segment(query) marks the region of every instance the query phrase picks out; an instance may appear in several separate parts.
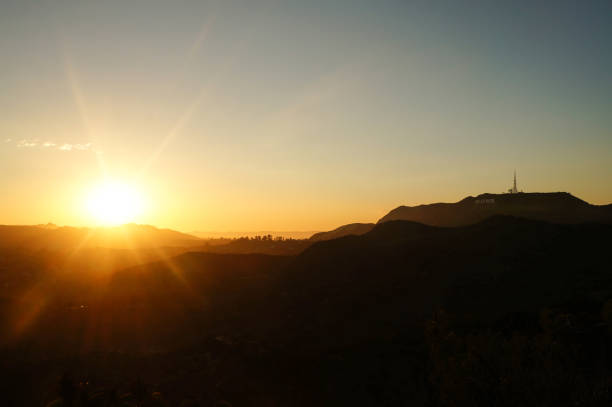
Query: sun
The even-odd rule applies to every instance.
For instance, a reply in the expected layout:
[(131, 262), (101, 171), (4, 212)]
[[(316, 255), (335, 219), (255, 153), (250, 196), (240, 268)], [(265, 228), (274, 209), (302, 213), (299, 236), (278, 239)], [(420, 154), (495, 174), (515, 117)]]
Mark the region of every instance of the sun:
[(106, 181), (94, 187), (90, 190), (86, 200), (86, 204), (89, 214), (95, 219), (97, 223), (108, 226), (124, 224), (132, 221), (142, 212), (143, 204), (142, 196), (136, 187), (123, 182), (115, 181)]

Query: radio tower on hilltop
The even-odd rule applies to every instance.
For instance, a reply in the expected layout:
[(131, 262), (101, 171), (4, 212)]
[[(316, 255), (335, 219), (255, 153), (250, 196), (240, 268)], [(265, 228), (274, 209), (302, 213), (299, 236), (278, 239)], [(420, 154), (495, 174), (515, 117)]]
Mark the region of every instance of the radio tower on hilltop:
[(517, 188), (516, 174), (516, 170), (515, 169), (514, 174), (513, 187), (507, 191), (509, 192), (507, 193), (515, 194), (519, 192)]

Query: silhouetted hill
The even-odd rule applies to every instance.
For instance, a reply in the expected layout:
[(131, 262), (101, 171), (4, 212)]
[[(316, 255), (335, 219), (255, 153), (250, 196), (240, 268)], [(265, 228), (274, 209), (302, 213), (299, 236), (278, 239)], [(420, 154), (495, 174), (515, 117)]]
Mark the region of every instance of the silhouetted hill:
[(599, 206), (590, 204), (564, 192), (556, 193), (529, 193), (507, 194), (482, 194), (476, 197), (468, 197), (456, 203), (439, 203), (412, 207), (401, 206), (391, 211), (377, 222), (380, 223), (393, 220), (408, 220), (436, 226), (461, 226), (476, 223), (494, 215), (508, 215), (557, 223), (574, 223), (591, 222), (612, 223), (612, 205)]
[(309, 240), (316, 241), (320, 241), (334, 239), (344, 236), (349, 235), (361, 235), (370, 231), (376, 224), (370, 223), (354, 223), (341, 226), (331, 231), (317, 233), (311, 236)]
[[(182, 331), (192, 337), (200, 331), (225, 336), (242, 334), (256, 336), (258, 341), (297, 342), (305, 346), (347, 346), (378, 338), (421, 332), (420, 326), (439, 308), (444, 308), (461, 319), (483, 322), (491, 322), (513, 312), (535, 312), (542, 307), (557, 304), (577, 297), (594, 296), (602, 301), (612, 296), (612, 278), (608, 275), (607, 252), (612, 237), (612, 226), (597, 224), (563, 225), (504, 216), (497, 216), (473, 225), (453, 228), (435, 227), (407, 221), (390, 221), (379, 224), (366, 234), (316, 242), (297, 257), (187, 253), (171, 259), (127, 269), (114, 275), (101, 293), (80, 288), (78, 301), (90, 301), (88, 309), (114, 310), (107, 326), (123, 333), (115, 338), (128, 338), (135, 323), (151, 338), (166, 338)], [(89, 299), (82, 297), (82, 292), (93, 292)]]
[(136, 249), (158, 247), (180, 247), (201, 245), (202, 241), (196, 237), (169, 229), (161, 229), (148, 225), (127, 224), (122, 226), (93, 228), (57, 227), (53, 225), (25, 226), (0, 225), (0, 247), (9, 248), (21, 248), (33, 250), (47, 249), (52, 250), (63, 250), (72, 248), (97, 247), (129, 249)]
[(36, 399), (30, 389), (53, 394), (49, 387), (67, 366), (76, 366), (81, 378), (97, 383), (130, 383), (135, 377), (154, 384), (176, 404), (188, 394), (213, 403), (226, 398), (239, 405), (266, 405), (261, 401), (275, 401), (271, 405), (345, 405), (405, 405), (417, 400), (417, 405), (446, 405), (438, 399), (461, 400), (460, 407), (474, 400), (510, 399), (509, 405), (522, 405), (516, 389), (526, 389), (528, 401), (558, 399), (550, 389), (570, 389), (563, 396), (575, 403), (599, 399), (599, 383), (609, 383), (609, 374), (597, 366), (612, 366), (605, 353), (611, 351), (612, 313), (612, 277), (609, 272), (609, 247), (612, 240), (612, 226), (601, 224), (556, 224), (507, 216), (495, 216), (472, 225), (457, 227), (437, 227), (409, 221), (380, 222), (369, 233), (316, 242), (298, 256), (236, 255), (188, 253), (125, 269), (101, 279), (79, 277), (80, 272), (54, 273), (36, 258), (14, 249), (5, 249), (4, 266), (16, 280), (2, 280), (21, 294), (0, 298), (0, 320), (3, 366), (13, 375), (22, 367), (21, 381), (11, 381), (24, 400)]
[(597, 224), (561, 225), (506, 216), (497, 216), (474, 225), (454, 228), (435, 227), (407, 221), (390, 221), (379, 224), (371, 231), (361, 236), (350, 236), (314, 244), (297, 258), (285, 277), (285, 291), (289, 292), (287, 330), (295, 334), (319, 336), (318, 343), (353, 343), (381, 336), (392, 337), (402, 332), (414, 330), (415, 326), (431, 316), (435, 309), (444, 308), (466, 320), (491, 321), (513, 312), (536, 312), (539, 308), (564, 302), (576, 297), (595, 296), (600, 302), (612, 297), (612, 278), (607, 271), (606, 248), (612, 241), (612, 226)]
[[(476, 223), (495, 215), (510, 215), (529, 219), (542, 220), (557, 223), (576, 223), (589, 222), (612, 223), (612, 204), (599, 206), (590, 204), (575, 197), (568, 193), (561, 192), (557, 193), (482, 194), (474, 197), (468, 197), (456, 203), (440, 203), (421, 205), (413, 207), (401, 206), (391, 211), (376, 223), (380, 223), (392, 220), (407, 220), (435, 226), (463, 226)], [(309, 240), (315, 241), (328, 240), (350, 235), (361, 235), (370, 231), (376, 224), (366, 223), (355, 223), (341, 226), (331, 231), (315, 233)]]
[[(12, 279), (0, 282), (11, 285), (11, 292), (0, 292), (0, 303), (10, 304), (2, 310), (4, 317), (0, 321), (0, 345), (6, 340), (10, 343), (17, 339), (39, 342), (43, 347), (68, 348), (79, 346), (83, 349), (129, 349), (134, 350), (171, 349), (205, 336), (225, 334), (228, 328), (234, 336), (262, 323), (255, 314), (264, 304), (279, 270), (290, 261), (290, 257), (255, 254), (239, 255), (192, 252), (110, 273), (73, 272), (78, 270), (63, 272), (46, 266), (44, 258), (17, 255), (0, 262), (0, 269), (19, 267), (22, 273), (6, 273)], [(26, 330), (14, 329), (17, 324), (32, 313), (36, 313), (35, 323)]]

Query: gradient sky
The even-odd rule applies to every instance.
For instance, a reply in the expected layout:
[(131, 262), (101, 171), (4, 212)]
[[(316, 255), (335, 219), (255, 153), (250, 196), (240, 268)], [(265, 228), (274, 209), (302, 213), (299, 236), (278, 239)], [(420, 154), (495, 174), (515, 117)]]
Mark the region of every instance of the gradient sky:
[(395, 206), (457, 200), (484, 192), (501, 192), (510, 187), (514, 168), (524, 191), (568, 191), (590, 203), (612, 203), (612, 2), (608, 1), (230, 1), (1, 1), (0, 8), (0, 224), (91, 224), (83, 205), (84, 192), (106, 177), (133, 183), (146, 195), (146, 210), (134, 221), (185, 230), (326, 230), (345, 223), (375, 221)]

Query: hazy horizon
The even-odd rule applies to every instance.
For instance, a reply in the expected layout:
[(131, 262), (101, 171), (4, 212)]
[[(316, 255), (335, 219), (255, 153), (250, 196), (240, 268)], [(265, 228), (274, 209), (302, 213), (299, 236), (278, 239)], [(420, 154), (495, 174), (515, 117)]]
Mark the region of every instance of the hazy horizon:
[[(128, 222), (115, 225), (81, 225), (59, 224), (50, 221), (45, 223), (23, 224), (4, 224), (0, 223), (0, 226), (38, 226), (43, 227), (51, 225), (54, 227), (96, 228), (114, 228), (131, 225), (142, 226), (152, 226), (159, 229), (173, 230), (203, 239), (221, 239), (219, 238), (232, 239), (245, 237), (268, 236), (299, 239), (307, 239), (316, 233), (330, 231), (344, 225), (344, 224), (331, 226), (327, 229), (315, 230), (258, 230), (233, 230), (229, 229), (209, 230), (185, 230), (167, 227), (162, 225)], [(371, 223), (377, 223), (382, 216), (378, 218), (364, 221), (349, 222), (346, 224), (353, 224), (360, 223), (364, 224)], [(570, 193), (566, 191), (545, 192), (539, 191), (531, 191), (526, 193)], [(473, 197), (484, 194), (497, 194), (495, 193), (486, 192), (481, 194), (467, 195), (462, 198)], [(416, 205), (414, 206), (436, 204), (441, 202), (430, 202)], [(396, 208), (403, 205), (398, 205), (386, 211), (383, 215)], [(461, 199), (457, 200), (443, 203), (458, 203)], [(601, 206), (612, 205), (612, 203), (608, 203)], [(505, 194), (508, 192), (503, 192), (500, 194)], [(525, 191), (518, 190), (522, 193)]]
[[(0, 224), (55, 224), (81, 226), (128, 221), (178, 230), (237, 230), (321, 231), (356, 222), (374, 222), (396, 206), (457, 201), (469, 195), (507, 191), (517, 169), (519, 188), (527, 192), (566, 191), (595, 205), (612, 203), (612, 80), (612, 4), (608, 2), (450, 2), (350, 1), (326, 2), (226, 1), (168, 3), (151, 1), (81, 3), (72, 1), (38, 2), (10, 1), (0, 4), (0, 75), (2, 120), (0, 124)], [(129, 205), (108, 210), (106, 179), (121, 185), (110, 188), (113, 196), (129, 195)]]

